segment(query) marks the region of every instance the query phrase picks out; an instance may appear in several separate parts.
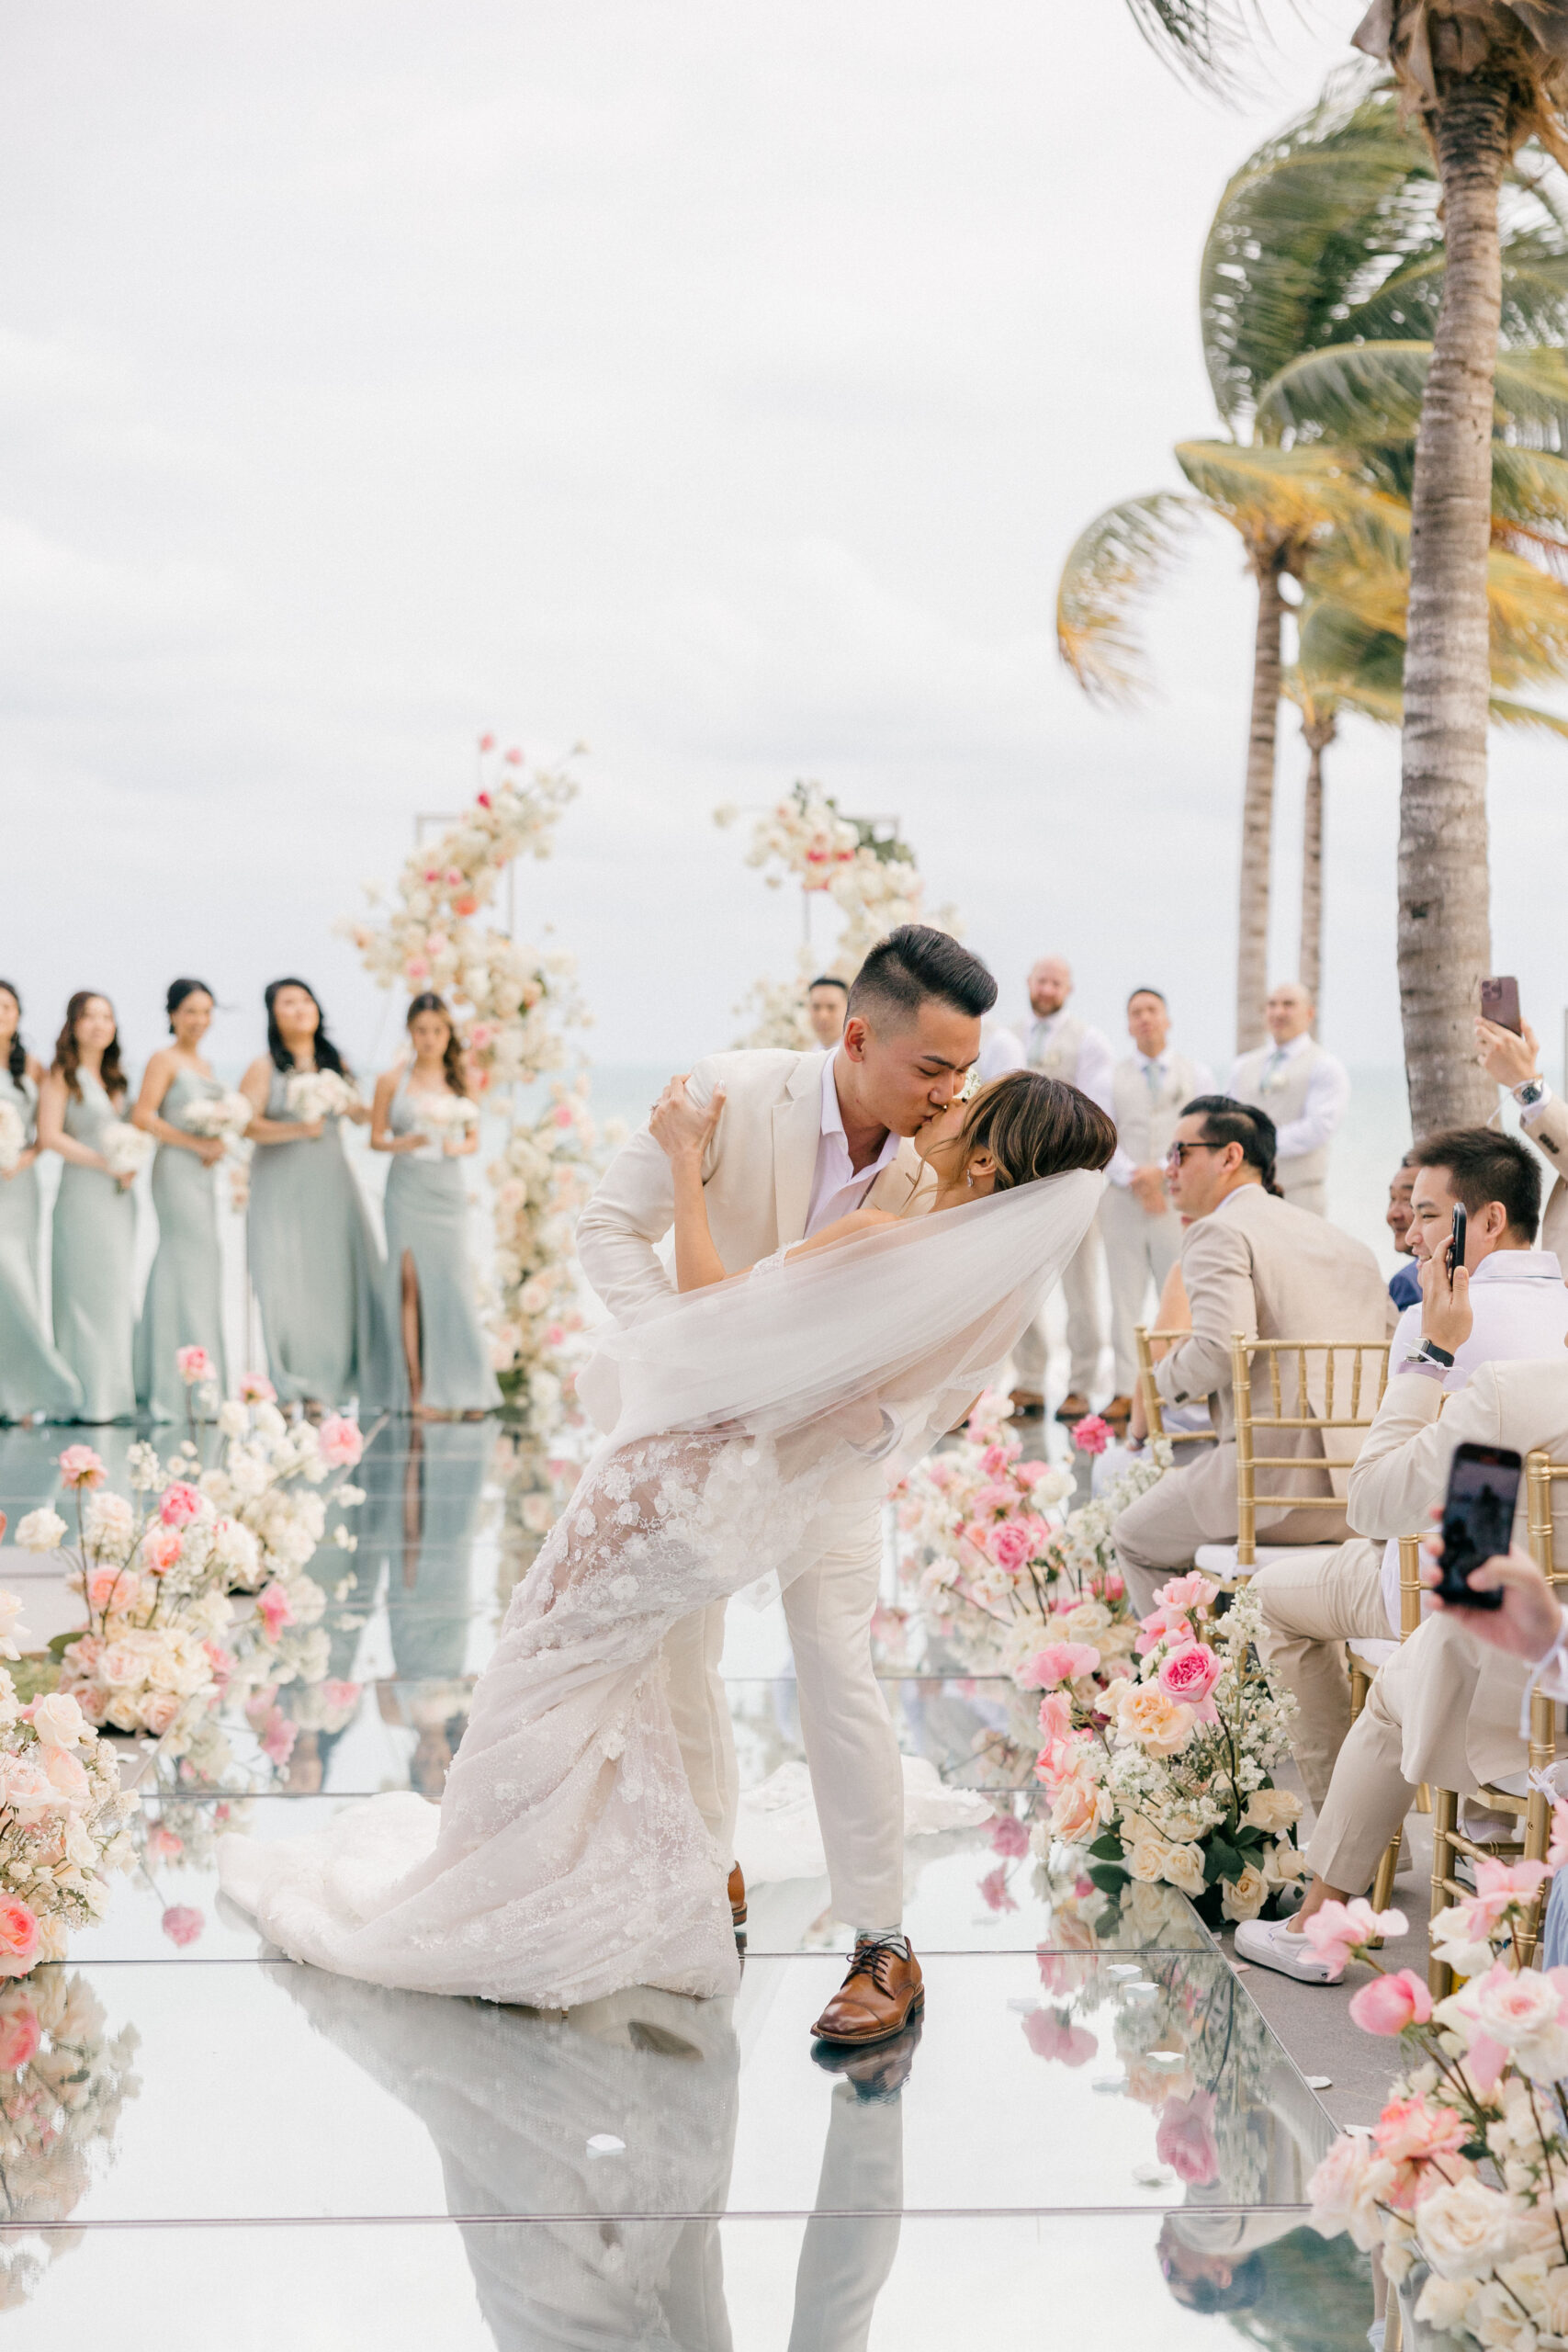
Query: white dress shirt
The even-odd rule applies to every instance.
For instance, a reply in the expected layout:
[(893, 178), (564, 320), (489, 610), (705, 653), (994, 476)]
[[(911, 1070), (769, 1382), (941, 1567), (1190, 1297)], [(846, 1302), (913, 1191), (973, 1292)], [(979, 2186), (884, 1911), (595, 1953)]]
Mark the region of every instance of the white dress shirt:
[[(1173, 1057), (1168, 1046), (1156, 1057), (1148, 1057), (1134, 1046), (1134, 1057), (1152, 1093), (1157, 1092), (1168, 1076)], [(1123, 1188), (1129, 1185), (1135, 1165), (1131, 1156), (1119, 1145), (1105, 1172), (1109, 1181)], [(1213, 1076), (1204, 1064), (1193, 1063), (1193, 1097), (1213, 1091)]]
[[(1489, 1361), (1545, 1359), (1558, 1355), (1568, 1337), (1568, 1291), (1557, 1256), (1551, 1251), (1506, 1250), (1493, 1252), (1470, 1272), (1469, 1285), (1473, 1318), (1472, 1333), (1456, 1351), (1454, 1364), (1441, 1378), (1446, 1392), (1463, 1388), (1477, 1367)], [(1390, 1377), (1406, 1369), (1421, 1340), (1422, 1306), (1416, 1304), (1404, 1311), (1391, 1344)], [(1400, 1627), (1398, 1542), (1392, 1538), (1386, 1545), (1382, 1570), (1382, 1598), (1392, 1631)]]
[[(1296, 1159), (1328, 1146), (1348, 1108), (1350, 1089), (1348, 1072), (1338, 1059), (1320, 1048), (1319, 1057), (1307, 1080), (1305, 1101), (1302, 1116), (1277, 1127), (1277, 1155), (1280, 1159)], [(1315, 1042), (1309, 1033), (1303, 1033), (1282, 1046), (1272, 1046), (1262, 1066), (1266, 1078), (1310, 1048)], [(1239, 1063), (1233, 1067), (1230, 1084), (1234, 1092)]]
[[(983, 1083), (1014, 1069), (1034, 1066), (1034, 1057), (1043, 1051), (1066, 1011), (1065, 1006), (1054, 1013), (1032, 1021), (1023, 1039), (1010, 1030), (997, 1029), (984, 1042), (976, 1066)], [(1113, 1056), (1110, 1042), (1100, 1030), (1086, 1024), (1079, 1046), (1072, 1081), (1113, 1118)]]
[(819, 1137), (810, 1204), (806, 1227), (807, 1238), (864, 1203), (865, 1196), (880, 1172), (897, 1157), (900, 1138), (889, 1131), (878, 1157), (858, 1172), (852, 1167), (834, 1078), (834, 1055), (829, 1054), (823, 1064)]

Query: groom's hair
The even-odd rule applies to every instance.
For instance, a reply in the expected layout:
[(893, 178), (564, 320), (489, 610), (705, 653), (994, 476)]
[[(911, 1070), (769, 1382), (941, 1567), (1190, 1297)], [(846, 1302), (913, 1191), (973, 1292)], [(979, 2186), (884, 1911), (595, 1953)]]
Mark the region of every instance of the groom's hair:
[(991, 1011), (998, 996), (998, 985), (987, 966), (947, 933), (925, 925), (905, 924), (895, 930), (868, 954), (849, 992), (847, 1012), (898, 1030), (914, 1023), (922, 1002), (934, 1000), (976, 1019)]

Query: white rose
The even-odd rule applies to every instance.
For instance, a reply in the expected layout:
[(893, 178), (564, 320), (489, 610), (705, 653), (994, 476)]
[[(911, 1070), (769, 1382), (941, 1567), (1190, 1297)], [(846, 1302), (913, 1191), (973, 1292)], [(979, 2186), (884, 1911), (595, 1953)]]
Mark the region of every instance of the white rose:
[(1258, 1915), (1269, 1894), (1269, 1888), (1262, 1872), (1254, 1863), (1248, 1862), (1235, 1882), (1223, 1882), (1222, 1907), (1224, 1917), (1234, 1920), (1252, 1919)]
[(1124, 1858), (1132, 1878), (1145, 1883), (1154, 1883), (1165, 1878), (1171, 1849), (1168, 1841), (1147, 1822), (1139, 1821), (1134, 1827), (1131, 1845), (1124, 1849)]
[(1485, 2188), (1478, 2178), (1471, 2177), (1432, 2192), (1419, 2206), (1418, 2227), (1422, 2246), (1433, 2269), (1447, 2279), (1484, 2277), (1498, 2262), (1507, 2258), (1515, 2231), (1515, 2218), (1510, 2199), (1500, 2192)]
[(1204, 1858), (1201, 1848), (1196, 1843), (1171, 1847), (1166, 1859), (1165, 1874), (1168, 1881), (1190, 1896), (1197, 1897), (1204, 1892)]
[(249, 1418), (246, 1407), (238, 1401), (231, 1399), (224, 1402), (220, 1408), (218, 1420), (220, 1432), (226, 1439), (242, 1438), (246, 1432)]
[(1301, 1800), (1291, 1792), (1271, 1788), (1257, 1790), (1250, 1795), (1243, 1818), (1244, 1824), (1256, 1826), (1266, 1834), (1275, 1834), (1292, 1826), (1301, 1814)]
[(45, 1746), (74, 1748), (87, 1732), (88, 1726), (75, 1698), (56, 1690), (36, 1702), (31, 1719), (35, 1732)]
[(1469, 2306), (1477, 2290), (1473, 2283), (1465, 2279), (1450, 2280), (1434, 2272), (1427, 2278), (1416, 2305), (1416, 2317), (1440, 2331), (1462, 2327)]
[(67, 1523), (51, 1509), (45, 1507), (29, 1512), (20, 1521), (16, 1532), (16, 1542), (20, 1548), (35, 1553), (45, 1554), (60, 1549), (68, 1533)]

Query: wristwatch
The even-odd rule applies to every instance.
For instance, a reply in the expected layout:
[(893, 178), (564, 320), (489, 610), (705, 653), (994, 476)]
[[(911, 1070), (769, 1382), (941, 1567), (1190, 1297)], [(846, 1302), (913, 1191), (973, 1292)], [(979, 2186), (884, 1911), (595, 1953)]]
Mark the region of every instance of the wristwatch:
[(1411, 1364), (1430, 1363), (1446, 1371), (1452, 1368), (1455, 1359), (1452, 1353), (1443, 1349), (1429, 1338), (1423, 1338), (1419, 1345), (1405, 1361)]
[(1516, 1102), (1522, 1110), (1537, 1108), (1551, 1091), (1543, 1077), (1536, 1075), (1516, 1086), (1512, 1091)]

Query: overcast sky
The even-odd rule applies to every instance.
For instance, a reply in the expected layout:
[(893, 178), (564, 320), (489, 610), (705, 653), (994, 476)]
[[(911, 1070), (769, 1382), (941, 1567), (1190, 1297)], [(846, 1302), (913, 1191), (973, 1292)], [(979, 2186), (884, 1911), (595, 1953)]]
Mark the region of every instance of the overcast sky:
[[(1206, 220), (1230, 169), (1339, 62), (1360, 0), (1321, 0), (1230, 110), (1185, 90), (1136, 40), (1121, 0), (268, 0), (244, 10), (185, 0), (51, 0), (0, 17), (0, 655), (7, 888), (0, 957), (43, 1041), (73, 985), (109, 988), (138, 1059), (157, 1040), (164, 982), (191, 969), (231, 1006), (215, 1043), (226, 1060), (256, 1048), (263, 982), (303, 971), (359, 1056), (385, 1046), (384, 1005), (330, 925), (405, 854), (415, 811), (457, 805), (481, 728), (545, 753), (591, 745), (555, 861), (525, 869), (522, 925), (577, 952), (604, 1058), (672, 1063), (732, 1038), (732, 1003), (760, 970), (789, 968), (799, 907), (769, 895), (709, 814), (818, 776), (851, 808), (899, 813), (937, 899), (953, 899), (1013, 1003), (1034, 953), (1071, 955), (1085, 1011), (1113, 1026), (1131, 985), (1164, 985), (1194, 1047), (1227, 1046), (1251, 598), (1234, 546), (1216, 535), (1149, 615), (1159, 698), (1136, 718), (1090, 708), (1055, 663), (1051, 623), (1056, 570), (1075, 534), (1103, 503), (1175, 480), (1170, 443), (1214, 429), (1195, 326), (1195, 275)], [(1397, 741), (1357, 728), (1332, 756), (1325, 1036), (1354, 1062), (1398, 1057), (1393, 944)], [(1497, 744), (1493, 773), (1495, 956), (1554, 1033), (1564, 989), (1555, 936), (1564, 826), (1561, 748)], [(1302, 752), (1288, 721), (1281, 765), (1275, 972), (1293, 969)]]

